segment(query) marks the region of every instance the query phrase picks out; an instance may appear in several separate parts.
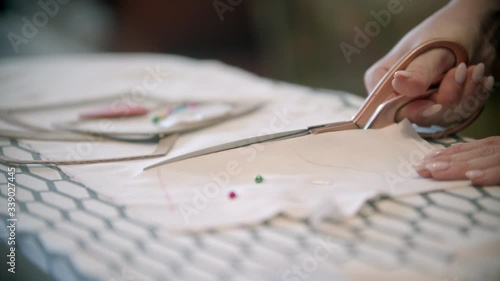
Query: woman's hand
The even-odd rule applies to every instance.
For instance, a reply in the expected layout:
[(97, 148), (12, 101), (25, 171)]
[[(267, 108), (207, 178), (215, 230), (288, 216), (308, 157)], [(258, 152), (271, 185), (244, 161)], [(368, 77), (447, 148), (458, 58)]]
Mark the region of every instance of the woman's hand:
[[(413, 29), (384, 57), (373, 65), (365, 74), (365, 84), (369, 93), (393, 65), (405, 54), (424, 42), (435, 39), (447, 39), (458, 43), (465, 47), (469, 55), (470, 65), (461, 64), (455, 67), (455, 58), (450, 51), (443, 49), (431, 50), (419, 56), (403, 71), (399, 71), (394, 74), (392, 85), (395, 91), (402, 95), (421, 98), (410, 103), (398, 112), (398, 119), (408, 118), (412, 122), (422, 126), (439, 125), (446, 126), (465, 119), (483, 105), (495, 82), (492, 76), (484, 76), (496, 58), (495, 45), (499, 44), (496, 34), (500, 29), (500, 19), (494, 15), (500, 11), (500, 0), (453, 0), (446, 6)], [(429, 156), (414, 166), (421, 176), (438, 180), (455, 180), (470, 179), (472, 184), (484, 186), (500, 184), (500, 136), (484, 139), (454, 146)], [(441, 81), (439, 88), (430, 94), (426, 92), (432, 84)]]
[(494, 185), (500, 185), (500, 137), (496, 136), (463, 144), (456, 145), (428, 156), (414, 167), (421, 176), (438, 180), (453, 180), (470, 179), (473, 185), (485, 186)]
[[(483, 105), (494, 84), (493, 76), (485, 77), (486, 72), (492, 64), (496, 56), (494, 34), (499, 24), (491, 14), (493, 10), (498, 8), (500, 2), (489, 0), (470, 1), (466, 0), (454, 0), (412, 30), (384, 57), (373, 65), (365, 74), (365, 85), (370, 93), (378, 82), (395, 63), (406, 53), (426, 41), (434, 39), (447, 39), (459, 43), (465, 47), (469, 55), (471, 64), (467, 67), (464, 63), (454, 68), (455, 62), (453, 54), (445, 49), (436, 49), (425, 53), (418, 57), (403, 71), (396, 72), (392, 84), (394, 89), (402, 95), (413, 97), (424, 97), (412, 102), (400, 110), (398, 114), (398, 119), (408, 118), (412, 122), (422, 126), (439, 125), (446, 126), (465, 119)], [(432, 95), (426, 97), (426, 90), (442, 78), (440, 86)], [(475, 106), (464, 106), (467, 104)]]

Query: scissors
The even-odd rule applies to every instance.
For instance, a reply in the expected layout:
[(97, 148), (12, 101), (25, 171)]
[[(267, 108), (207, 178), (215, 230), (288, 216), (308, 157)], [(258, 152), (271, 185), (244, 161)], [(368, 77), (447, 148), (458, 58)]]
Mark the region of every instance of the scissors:
[[(307, 128), (242, 139), (206, 148), (181, 155), (159, 162), (143, 169), (146, 170), (163, 165), (204, 155), (259, 143), (282, 140), (306, 135), (347, 130), (356, 129), (382, 128), (397, 122), (396, 117), (397, 111), (412, 101), (423, 97), (408, 97), (396, 93), (392, 87), (392, 80), (393, 76), (396, 71), (403, 70), (418, 56), (432, 49), (439, 48), (444, 48), (449, 50), (454, 54), (457, 67), (461, 62), (468, 63), (468, 55), (464, 47), (457, 43), (447, 40), (433, 40), (425, 42), (406, 54), (388, 71), (368, 97), (355, 116), (349, 121), (326, 124), (308, 127)], [(481, 108), (460, 123), (436, 133), (420, 133), (421, 136), (427, 138), (438, 138), (450, 135), (458, 132), (462, 130), (475, 120), (482, 110)]]

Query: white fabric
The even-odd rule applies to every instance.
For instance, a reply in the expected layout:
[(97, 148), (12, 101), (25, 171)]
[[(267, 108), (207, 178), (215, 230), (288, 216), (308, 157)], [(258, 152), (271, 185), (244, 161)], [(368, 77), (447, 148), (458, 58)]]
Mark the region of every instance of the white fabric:
[[(380, 130), (363, 131), (357, 130), (308, 136), (272, 143), (261, 144), (174, 163), (144, 172), (143, 168), (163, 159), (60, 167), (69, 175), (110, 200), (125, 205), (129, 215), (171, 230), (200, 230), (258, 223), (280, 213), (299, 219), (319, 220), (330, 216), (346, 216), (354, 214), (366, 200), (380, 194), (388, 194), (396, 196), (437, 189), (466, 186), (468, 182), (436, 182), (419, 178), (410, 165), (434, 148), (418, 137), (407, 122)], [(307, 88), (269, 81), (215, 62), (200, 62), (168, 56), (131, 56), (101, 55), (32, 59), (24, 61), (4, 61), (0, 67), (2, 102), (2, 108), (47, 104), (122, 93), (123, 102), (134, 100), (131, 95), (144, 88), (148, 95), (172, 99), (186, 99), (228, 101), (264, 101), (268, 105), (256, 112), (219, 125), (182, 135), (169, 157), (214, 145), (253, 136), (306, 127), (312, 125), (349, 120), (363, 100), (354, 96), (339, 92), (318, 91), (314, 92)], [(146, 154), (154, 150), (154, 145), (110, 142), (102, 143), (87, 142), (65, 143), (31, 141), (25, 142), (40, 152), (44, 158), (53, 159), (90, 158)], [(76, 114), (75, 109), (24, 114), (23, 120), (44, 126)], [(265, 178), (263, 184), (256, 184), (253, 179), (259, 173)], [(233, 201), (227, 196), (233, 191), (237, 196)], [(345, 101), (355, 105), (347, 108)], [(154, 87), (149, 82), (158, 81)]]

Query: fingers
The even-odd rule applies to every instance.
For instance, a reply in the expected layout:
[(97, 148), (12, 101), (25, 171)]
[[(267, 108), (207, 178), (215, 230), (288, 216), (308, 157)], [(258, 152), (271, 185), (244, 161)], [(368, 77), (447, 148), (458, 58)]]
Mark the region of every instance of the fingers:
[[(462, 122), (483, 107), (494, 83), (494, 77), (484, 77), (485, 67), (483, 63), (467, 67), (463, 62), (456, 67), (452, 67), (455, 62), (455, 56), (447, 49), (434, 49), (421, 55), (408, 65), (406, 70), (396, 72), (392, 81), (393, 88), (398, 94), (418, 98), (399, 110), (396, 115), (396, 120), (400, 121), (406, 118), (418, 125), (428, 127), (434, 125), (439, 125), (445, 127)], [(381, 79), (399, 58), (398, 55), (399, 49), (395, 49), (369, 69), (365, 74), (365, 86), (371, 92)], [(434, 87), (439, 83), (439, 88)]]
[[(486, 97), (481, 99), (478, 97), (485, 92), (483, 82), (485, 78), (483, 77), (485, 69), (484, 64), (480, 63), (479, 65), (468, 67), (466, 80), (462, 89), (461, 98), (453, 103), (446, 104), (450, 111), (444, 119), (445, 123), (452, 123), (453, 121), (458, 122), (467, 118), (485, 104)], [(453, 92), (443, 92), (439, 94), (442, 97), (446, 95), (453, 95)], [(440, 99), (437, 96), (436, 99)]]
[[(458, 103), (462, 96), (463, 86), (467, 76), (467, 68), (464, 63), (459, 65), (459, 66), (448, 71), (442, 81), (439, 89), (434, 91), (430, 96), (414, 101), (399, 110), (397, 117), (397, 120), (401, 120), (407, 118), (412, 122), (422, 126), (430, 126), (434, 124), (440, 124), (441, 122), (440, 116), (445, 112), (453, 105)], [(457, 75), (459, 80), (457, 83)]]
[[(442, 105), (442, 110), (432, 115), (423, 115), (423, 120), (428, 122), (419, 121), (420, 123), (435, 124), (445, 126), (463, 121), (482, 107), (487, 99), (485, 93), (492, 89), (487, 89), (484, 85), (487, 78), (483, 77), (484, 73), (484, 63), (476, 66), (471, 66), (465, 69), (465, 64), (459, 65), (454, 72), (454, 78), (449, 75), (445, 76), (438, 91), (428, 98), (437, 104)], [(428, 109), (424, 109), (424, 113)]]
[[(477, 89), (478, 82), (484, 74), (484, 64), (468, 67), (463, 63), (454, 68), (455, 56), (448, 49), (434, 49), (421, 55), (408, 65), (407, 69), (395, 72), (392, 84), (395, 91), (402, 95), (422, 98), (408, 104), (397, 113), (396, 120), (407, 118), (412, 122), (422, 126), (441, 125), (448, 125), (454, 122), (458, 122), (466, 118), (457, 115), (454, 109), (466, 97), (473, 96)], [(378, 62), (367, 71), (364, 78), (366, 87), (370, 92), (398, 59), (391, 53)], [(433, 85), (441, 82), (438, 89), (428, 89)], [(477, 108), (481, 107), (485, 102), (477, 104)], [(476, 111), (474, 109), (469, 115)]]
[[(486, 146), (482, 146), (469, 150), (460, 153), (452, 154), (448, 156), (449, 160), (453, 162), (463, 161), (467, 161), (470, 159), (474, 159), (478, 157), (484, 157), (500, 153), (500, 145), (484, 145)], [(439, 156), (434, 159), (439, 159), (444, 156), (439, 155)]]
[(498, 166), (490, 168), (487, 169), (483, 171), (481, 170), (472, 170), (467, 172), (466, 175), (471, 181), (472, 184), (476, 186), (489, 186), (496, 185), (500, 184), (500, 165), (498, 165)]
[(494, 137), (490, 137), (479, 140), (477, 140), (467, 143), (454, 145), (444, 150), (436, 152), (433, 156), (430, 156), (435, 158), (439, 156), (449, 156), (451, 155), (476, 149), (477, 148), (492, 146), (499, 145), (500, 143), (500, 137), (496, 136)]
[(443, 49), (434, 49), (421, 55), (411, 62), (406, 69), (395, 73), (392, 83), (394, 90), (400, 94), (412, 97), (422, 96), (426, 91), (440, 76), (451, 68), (452, 68), (455, 62), (455, 57), (449, 50)]
[(486, 156), (475, 155), (472, 159), (459, 161), (461, 160), (448, 159), (444, 158), (436, 159), (428, 163), (425, 167), (431, 174), (433, 179), (440, 180), (460, 180), (467, 179), (466, 173), (473, 170), (483, 170), (500, 165), (500, 153), (490, 155)]
[(465, 144), (456, 145), (428, 156), (414, 167), (421, 176), (431, 178), (438, 180), (459, 180), (470, 179), (472, 184), (482, 186), (500, 184), (500, 137), (491, 137), (489, 138)]
[(448, 71), (441, 82), (439, 89), (435, 91), (424, 99), (413, 101), (401, 109), (398, 113), (397, 120), (401, 120), (407, 118), (412, 122), (422, 126), (440, 125), (445, 127), (451, 124), (460, 122), (464, 120), (481, 108), (484, 104), (492, 89), (494, 82), (493, 76), (484, 77), (484, 64), (480, 64), (476, 66), (471, 66), (467, 68), (464, 63)]

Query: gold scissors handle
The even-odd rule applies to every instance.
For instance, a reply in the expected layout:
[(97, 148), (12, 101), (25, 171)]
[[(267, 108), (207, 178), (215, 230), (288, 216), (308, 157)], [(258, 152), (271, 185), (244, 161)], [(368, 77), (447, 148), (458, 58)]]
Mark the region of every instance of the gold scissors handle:
[[(443, 48), (450, 50), (454, 54), (457, 67), (461, 62), (468, 63), (468, 54), (464, 47), (457, 43), (446, 40), (434, 40), (425, 42), (402, 57), (385, 75), (370, 94), (355, 116), (348, 122), (341, 124), (333, 124), (311, 130), (311, 133), (319, 133), (359, 128), (361, 129), (374, 128), (382, 128), (397, 122), (396, 117), (397, 112), (403, 107), (412, 101), (423, 97), (409, 97), (401, 95), (395, 92), (392, 86), (393, 75), (397, 71), (406, 69), (409, 64), (418, 56), (432, 49)], [(446, 136), (456, 133), (462, 130), (475, 120), (481, 112), (482, 107), (464, 121), (438, 133), (421, 133), (421, 137), (432, 137), (434, 138)]]

